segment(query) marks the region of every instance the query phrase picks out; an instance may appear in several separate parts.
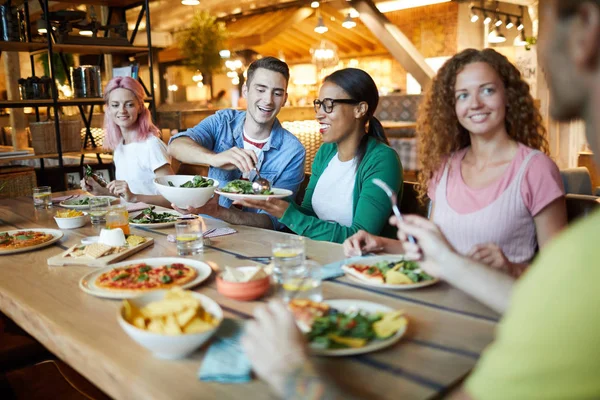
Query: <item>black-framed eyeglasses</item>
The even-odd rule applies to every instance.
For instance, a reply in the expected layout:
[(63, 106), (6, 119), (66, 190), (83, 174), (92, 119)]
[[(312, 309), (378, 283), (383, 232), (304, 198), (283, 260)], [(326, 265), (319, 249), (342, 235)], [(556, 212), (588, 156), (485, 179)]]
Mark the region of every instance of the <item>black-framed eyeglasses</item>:
[(325, 113), (331, 113), (335, 104), (335, 103), (350, 104), (357, 104), (361, 102), (353, 99), (336, 99), (326, 98), (322, 100), (316, 99), (313, 101), (315, 113), (322, 107)]

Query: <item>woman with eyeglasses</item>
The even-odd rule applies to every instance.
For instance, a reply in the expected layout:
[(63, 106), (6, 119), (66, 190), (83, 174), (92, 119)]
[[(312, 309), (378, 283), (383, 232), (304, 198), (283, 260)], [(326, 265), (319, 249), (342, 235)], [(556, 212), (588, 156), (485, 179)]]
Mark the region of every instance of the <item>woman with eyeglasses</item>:
[(312, 167), (312, 174), (301, 206), (281, 199), (255, 200), (243, 200), (236, 203), (249, 207), (262, 209), (275, 216), (293, 232), (313, 239), (340, 243), (361, 229), (377, 235), (393, 237), (394, 232), (386, 222), (391, 213), (391, 203), (384, 191), (371, 182), (376, 178), (383, 180), (400, 198), (403, 179), (402, 167), (397, 153), (389, 146), (381, 123), (373, 116), (379, 101), (378, 89), (372, 78), (364, 71), (352, 68), (337, 71), (326, 77), (319, 93), (319, 98), (314, 101), (316, 117), (320, 124), (320, 132), (324, 142), (316, 154)]

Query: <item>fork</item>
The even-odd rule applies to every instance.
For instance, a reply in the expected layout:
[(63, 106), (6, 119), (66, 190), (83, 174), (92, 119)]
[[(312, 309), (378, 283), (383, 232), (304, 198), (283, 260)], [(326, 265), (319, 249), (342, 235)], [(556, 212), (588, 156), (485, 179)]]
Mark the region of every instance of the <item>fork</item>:
[[(400, 221), (404, 220), (397, 205), (397, 196), (395, 192), (391, 190), (391, 189), (386, 183), (376, 177), (372, 182), (379, 187), (386, 193), (390, 200), (392, 204), (392, 209), (396, 218)], [(416, 239), (412, 235), (408, 235), (408, 241), (416, 245)]]

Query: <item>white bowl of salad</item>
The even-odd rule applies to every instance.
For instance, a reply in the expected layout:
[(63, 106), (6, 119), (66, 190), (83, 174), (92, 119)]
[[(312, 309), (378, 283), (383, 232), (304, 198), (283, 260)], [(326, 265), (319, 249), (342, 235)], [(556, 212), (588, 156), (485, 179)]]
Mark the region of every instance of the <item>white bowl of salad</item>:
[(213, 197), (215, 190), (220, 183), (216, 180), (198, 175), (168, 175), (161, 177), (155, 178), (154, 183), (160, 194), (177, 207), (184, 209), (190, 207), (197, 208), (203, 206)]

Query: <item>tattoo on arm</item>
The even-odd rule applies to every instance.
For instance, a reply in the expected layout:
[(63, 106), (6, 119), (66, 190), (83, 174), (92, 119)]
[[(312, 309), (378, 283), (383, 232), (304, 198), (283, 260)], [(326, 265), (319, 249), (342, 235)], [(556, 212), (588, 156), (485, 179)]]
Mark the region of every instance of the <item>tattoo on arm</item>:
[(305, 362), (302, 366), (293, 371), (287, 378), (285, 386), (285, 394), (284, 398), (287, 400), (334, 400), (349, 399), (350, 397), (343, 393), (334, 385), (323, 378), (310, 362)]

